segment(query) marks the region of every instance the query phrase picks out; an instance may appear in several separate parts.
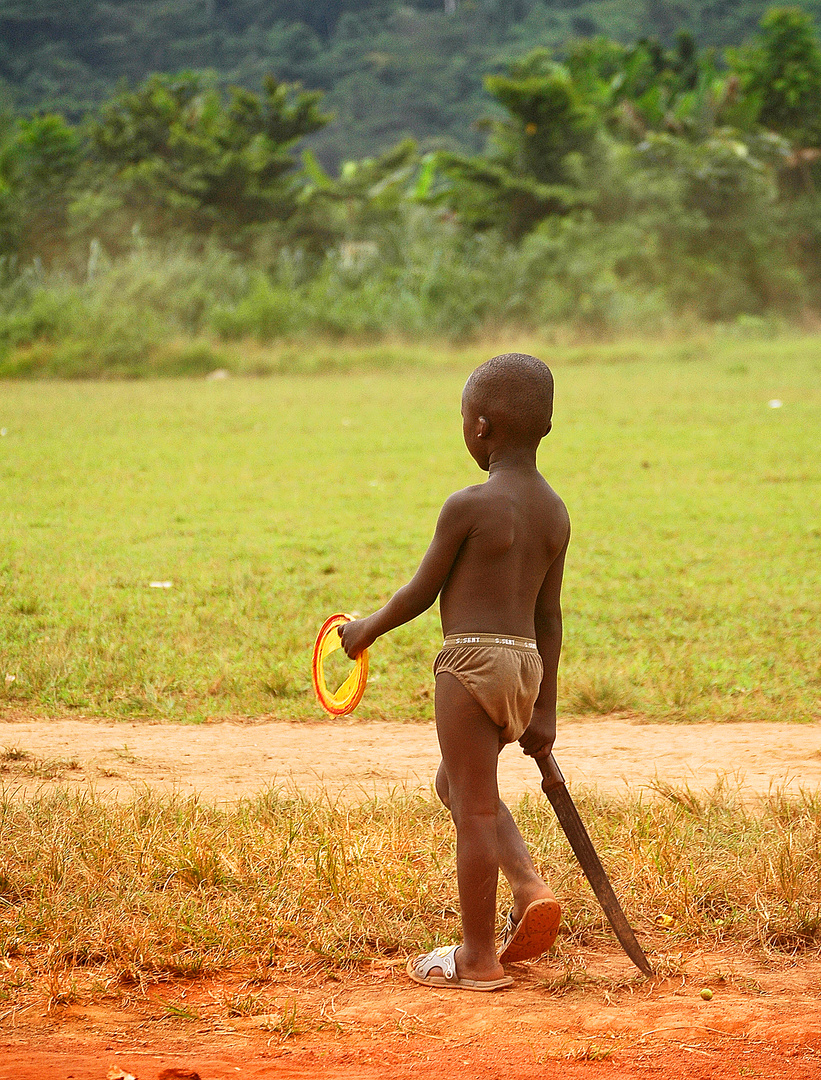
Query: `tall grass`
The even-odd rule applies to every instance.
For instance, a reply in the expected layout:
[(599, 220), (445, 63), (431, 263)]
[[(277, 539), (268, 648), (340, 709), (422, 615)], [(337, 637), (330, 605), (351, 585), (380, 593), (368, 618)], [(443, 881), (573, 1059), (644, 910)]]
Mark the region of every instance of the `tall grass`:
[[(7, 789), (0, 793), (0, 841), (4, 854), (0, 887), (0, 998), (11, 1002), (34, 982), (80, 968), (106, 973), (107, 985), (142, 986), (148, 981), (250, 968), (263, 983), (285, 980), (299, 973), (350, 969), (454, 940), (459, 932), (452, 826), (443, 808), (429, 797), (401, 795), (350, 805), (273, 790), (229, 809), (143, 792), (126, 804), (56, 791), (22, 803)], [(754, 810), (742, 804), (725, 784), (705, 796), (667, 787), (660, 797), (603, 798), (591, 792), (576, 797), (619, 896), (649, 953), (661, 955), (694, 940), (713, 945), (726, 942), (789, 953), (818, 948), (821, 939), (821, 804), (814, 793), (791, 799), (775, 793)], [(545, 800), (526, 798), (514, 809), (526, 840), (564, 905), (564, 927), (557, 954), (566, 957), (612, 936)], [(503, 888), (499, 910), (508, 902)]]
[(133, 377), (137, 375), (199, 373), (216, 367), (215, 358), (206, 341), (197, 341), (214, 306), (236, 301), (248, 286), (248, 274), (229, 254), (213, 249), (200, 254), (180, 248), (145, 248), (139, 245), (126, 256), (111, 262), (93, 248), (87, 267), (49, 272), (37, 266), (20, 269), (7, 265), (0, 280), (0, 377), (47, 375), (61, 377)]
[[(279, 249), (246, 261), (213, 245), (196, 247), (191, 241), (146, 242), (139, 237), (119, 255), (109, 257), (96, 240), (70, 264), (50, 270), (37, 263), (25, 267), (0, 259), (0, 377), (130, 378), (205, 372), (220, 366), (236, 372), (269, 373), (281, 368), (259, 345), (315, 342), (317, 338), (365, 342), (402, 338), (465, 342), (512, 327), (518, 332), (579, 336), (666, 332), (721, 323), (733, 329), (775, 332), (787, 321), (801, 318), (795, 290), (772, 287), (769, 306), (751, 292), (746, 277), (731, 260), (727, 266), (678, 265), (664, 260), (656, 222), (619, 227), (586, 221), (553, 223), (516, 247), (495, 234), (464, 232), (448, 217), (421, 207), (408, 207), (398, 220), (374, 233), (377, 239), (341, 242), (320, 257), (297, 247)], [(752, 276), (763, 289), (769, 265), (765, 260)], [(296, 350), (284, 370), (300, 370)], [(709, 275), (722, 274), (720, 290)]]

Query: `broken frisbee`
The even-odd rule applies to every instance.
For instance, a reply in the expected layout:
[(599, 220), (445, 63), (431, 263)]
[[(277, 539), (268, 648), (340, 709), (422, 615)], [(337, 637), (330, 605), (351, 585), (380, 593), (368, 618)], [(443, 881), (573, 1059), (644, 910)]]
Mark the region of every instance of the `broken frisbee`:
[(341, 639), (338, 632), (339, 627), (352, 620), (352, 616), (345, 613), (336, 613), (328, 618), (320, 629), (314, 646), (312, 664), (312, 679), (317, 698), (324, 709), (332, 715), (341, 716), (351, 713), (361, 701), (367, 683), (368, 671), (368, 653), (367, 649), (357, 656), (352, 670), (334, 693), (329, 690), (325, 680), (324, 663), (327, 656), (341, 647)]

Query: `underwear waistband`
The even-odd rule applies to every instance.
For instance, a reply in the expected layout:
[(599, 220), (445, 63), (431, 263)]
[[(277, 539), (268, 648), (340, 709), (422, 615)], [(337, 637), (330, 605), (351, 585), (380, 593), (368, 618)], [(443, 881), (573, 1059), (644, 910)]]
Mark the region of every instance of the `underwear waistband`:
[(538, 651), (537, 642), (533, 639), (497, 634), (474, 633), (476, 634), (464, 634), (446, 635), (443, 644), (443, 648), (472, 646), (481, 647), (497, 647), (519, 649), (529, 651)]

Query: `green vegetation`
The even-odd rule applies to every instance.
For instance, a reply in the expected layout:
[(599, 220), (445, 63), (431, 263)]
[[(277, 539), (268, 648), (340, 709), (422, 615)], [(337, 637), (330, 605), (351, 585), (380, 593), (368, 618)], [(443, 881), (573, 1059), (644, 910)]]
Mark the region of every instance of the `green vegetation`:
[[(144, 992), (153, 984), (239, 970), (250, 974), (259, 989), (303, 975), (355, 968), (451, 942), (458, 933), (452, 828), (445, 810), (430, 797), (398, 797), (348, 807), (272, 791), (227, 810), (145, 793), (126, 805), (58, 792), (23, 803), (1, 796), (0, 837), (3, 845), (0, 998), (11, 1008), (47, 998), (49, 1005)], [(608, 873), (660, 975), (678, 972), (684, 942), (736, 942), (744, 947), (791, 954), (819, 946), (821, 871), (817, 841), (821, 811), (816, 795), (787, 800), (776, 792), (753, 811), (722, 786), (702, 798), (685, 789), (666, 789), (662, 798), (603, 799), (577, 792), (579, 807), (607, 862)], [(592, 983), (578, 951), (613, 936), (545, 800), (525, 798), (514, 810), (529, 848), (563, 902), (563, 930), (553, 956), (571, 968), (540, 989), (560, 993)], [(244, 1012), (266, 1013), (264, 1001), (246, 1001)]]
[[(481, 478), (461, 444), (458, 408), (462, 381), (471, 367), (495, 351), (488, 345), (459, 352), (380, 347), (258, 354), (270, 367), (297, 365), (327, 374), (254, 379), (80, 383), (4, 383), (0, 412), (0, 494), (7, 509), (0, 548), (0, 690), (7, 705), (47, 712), (74, 709), (110, 715), (193, 719), (239, 713), (318, 720), (308, 669), (312, 641), (325, 616), (336, 610), (371, 610), (408, 578), (428, 543), (439, 507), (450, 491)], [(566, 641), (561, 677), (561, 709), (582, 715), (620, 710), (670, 719), (818, 719), (819, 684), (817, 563), (821, 541), (818, 452), (821, 339), (717, 336), (684, 342), (554, 347), (535, 339), (504, 342), (542, 355), (557, 368), (557, 423), (541, 452), (542, 469), (569, 504), (575, 529), (565, 591)], [(371, 684), (357, 716), (413, 720), (432, 716), (430, 665), (440, 640), (434, 611), (383, 639), (373, 650)]]
[[(0, 75), (8, 98), (23, 110), (60, 111), (76, 119), (110, 95), (121, 78), (134, 85), (155, 72), (175, 72), (186, 68), (214, 70), (222, 83), (256, 88), (266, 74), (326, 91), (338, 121), (318, 138), (318, 149), (333, 163), (378, 153), (404, 135), (478, 151), (481, 137), (473, 126), (486, 110), (481, 77), (502, 71), (508, 60), (541, 45), (564, 52), (571, 39), (605, 36), (626, 44), (648, 35), (671, 45), (678, 30), (690, 32), (702, 48), (738, 45), (753, 33), (767, 6), (766, 0), (715, 3), (711, 0), (649, 0), (645, 3), (617, 0), (331, 0), (316, 5), (303, 0), (69, 0), (41, 0), (28, 6), (16, 0), (0, 0)], [(799, 7), (817, 17), (821, 9), (818, 0), (801, 0)]]
[[(78, 123), (59, 114), (5, 115), (0, 124), (0, 376), (129, 376), (202, 370), (218, 355), (230, 369), (234, 342), (305, 341), (324, 335), (365, 340), (404, 337), (461, 340), (560, 327), (583, 336), (651, 332), (755, 317), (804, 323), (821, 308), (821, 126), (821, 48), (811, 16), (797, 8), (769, 10), (752, 40), (719, 56), (683, 30), (669, 46), (647, 38), (626, 43), (600, 36), (568, 42), (561, 55), (543, 45), (507, 59), (485, 77), (486, 146), (456, 140), (387, 142), (405, 129), (387, 126), (369, 158), (343, 161), (337, 173), (317, 141), (332, 130), (320, 94), (263, 74), (252, 88), (224, 87), (215, 72), (154, 73), (135, 86), (121, 85)], [(417, 18), (411, 10), (389, 6), (391, 19)]]

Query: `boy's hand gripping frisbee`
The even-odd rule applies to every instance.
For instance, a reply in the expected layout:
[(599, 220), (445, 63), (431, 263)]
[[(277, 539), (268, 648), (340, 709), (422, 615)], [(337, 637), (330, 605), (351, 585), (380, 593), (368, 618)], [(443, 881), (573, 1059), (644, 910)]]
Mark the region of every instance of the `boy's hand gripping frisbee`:
[(352, 616), (345, 613), (337, 613), (328, 618), (319, 631), (313, 651), (312, 670), (313, 685), (319, 702), (326, 711), (335, 716), (347, 715), (355, 709), (361, 700), (365, 690), (368, 674), (368, 651), (365, 650), (357, 656), (354, 668), (336, 691), (331, 694), (326, 684), (323, 665), (326, 657), (342, 646), (338, 628), (345, 623), (352, 621)]

